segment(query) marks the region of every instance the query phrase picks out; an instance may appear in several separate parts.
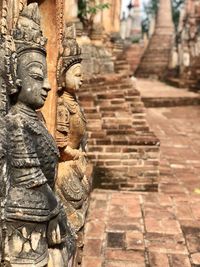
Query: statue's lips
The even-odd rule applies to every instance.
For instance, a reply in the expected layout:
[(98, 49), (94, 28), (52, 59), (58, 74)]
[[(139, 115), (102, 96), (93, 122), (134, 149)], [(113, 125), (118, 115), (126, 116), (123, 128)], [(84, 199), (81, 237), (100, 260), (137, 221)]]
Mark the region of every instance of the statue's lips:
[(43, 94), (42, 96), (41, 94), (41, 98), (45, 101), (47, 97), (47, 94)]

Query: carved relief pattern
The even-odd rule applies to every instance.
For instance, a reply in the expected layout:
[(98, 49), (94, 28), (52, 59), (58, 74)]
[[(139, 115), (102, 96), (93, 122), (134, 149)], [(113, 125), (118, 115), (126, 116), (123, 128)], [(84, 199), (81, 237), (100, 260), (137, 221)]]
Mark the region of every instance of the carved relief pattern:
[(63, 37), (64, 21), (64, 0), (56, 0), (56, 10), (57, 24), (58, 30), (57, 34), (57, 38), (59, 46), (61, 46), (62, 39)]
[(3, 123), (1, 125), (0, 147), (1, 171), (1, 209), (1, 253), (1, 261), (3, 265), (10, 266), (22, 265), (27, 266), (47, 266), (49, 258), (51, 262), (49, 266), (56, 267), (56, 262), (59, 262), (59, 266), (64, 267), (68, 266), (68, 260), (72, 256), (74, 249), (74, 238), (71, 230), (66, 218), (62, 204), (53, 191), (56, 167), (59, 155), (58, 149), (54, 140), (47, 130), (43, 121), (36, 111), (43, 106), (49, 90), (50, 90), (47, 79), (46, 54), (45, 46), (46, 38), (43, 37), (40, 27), (40, 18), (37, 4), (33, 3), (23, 8), (15, 27), (12, 37), (6, 38), (2, 37), (2, 44), (5, 40), (7, 44), (0, 47), (0, 54), (5, 56), (5, 64), (0, 63), (0, 95), (4, 105), (0, 119)]
[(76, 97), (76, 91), (82, 83), (81, 62), (81, 51), (76, 41), (75, 25), (67, 26), (66, 27), (64, 34), (62, 53), (59, 57), (57, 74), (59, 89), (58, 96), (57, 119), (57, 130), (56, 139), (60, 151), (61, 157), (58, 170), (58, 177), (56, 183), (56, 189), (63, 202), (67, 216), (72, 227), (78, 235), (80, 235), (85, 222), (85, 218), (88, 206), (88, 198), (90, 190), (90, 184), (85, 174), (87, 166), (87, 158), (85, 150), (87, 141), (86, 126), (86, 119)]

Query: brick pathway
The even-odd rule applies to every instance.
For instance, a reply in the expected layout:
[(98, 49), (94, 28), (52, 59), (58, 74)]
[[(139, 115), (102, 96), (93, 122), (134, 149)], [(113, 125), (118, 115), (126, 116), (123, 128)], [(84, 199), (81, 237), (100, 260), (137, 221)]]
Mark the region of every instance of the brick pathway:
[(147, 110), (147, 117), (151, 126), (161, 141), (161, 172), (159, 189), (159, 193), (139, 193), (118, 191), (97, 190), (93, 191), (86, 226), (84, 255), (82, 267), (179, 267), (200, 266), (200, 194), (194, 193), (195, 189), (200, 188), (200, 106), (189, 106), (185, 107), (163, 108), (152, 108)]

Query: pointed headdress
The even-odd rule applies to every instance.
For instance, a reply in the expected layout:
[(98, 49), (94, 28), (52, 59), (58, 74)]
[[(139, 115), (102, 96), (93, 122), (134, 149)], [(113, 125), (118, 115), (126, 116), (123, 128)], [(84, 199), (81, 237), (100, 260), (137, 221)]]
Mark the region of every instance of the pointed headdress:
[(46, 54), (46, 50), (45, 47), (47, 39), (43, 36), (41, 29), (40, 21), (40, 17), (38, 5), (37, 3), (31, 3), (23, 9), (20, 15), (15, 28), (13, 31), (13, 38), (15, 43), (16, 49), (17, 54), (19, 55), (27, 50), (33, 50), (31, 49), (37, 50), (45, 54)]
[(73, 24), (67, 24), (65, 27), (64, 33), (63, 37), (61, 50), (59, 54), (57, 68), (57, 79), (59, 86), (61, 78), (66, 71), (72, 66), (75, 64), (80, 63), (81, 63), (82, 60), (81, 55), (81, 49), (78, 44), (76, 40), (76, 32), (75, 25)]

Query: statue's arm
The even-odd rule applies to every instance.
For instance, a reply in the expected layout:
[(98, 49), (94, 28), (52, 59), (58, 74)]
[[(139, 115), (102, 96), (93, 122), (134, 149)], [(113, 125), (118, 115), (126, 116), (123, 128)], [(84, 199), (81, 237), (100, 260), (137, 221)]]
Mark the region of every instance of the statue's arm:
[(34, 137), (25, 126), (25, 124), (19, 115), (11, 116), (8, 115), (7, 122), (9, 133), (9, 159), (15, 179), (15, 183), (20, 183), (18, 184), (23, 185), (27, 188), (32, 188), (43, 184), (47, 182), (47, 180), (41, 169), (40, 163), (36, 151), (34, 141)]

